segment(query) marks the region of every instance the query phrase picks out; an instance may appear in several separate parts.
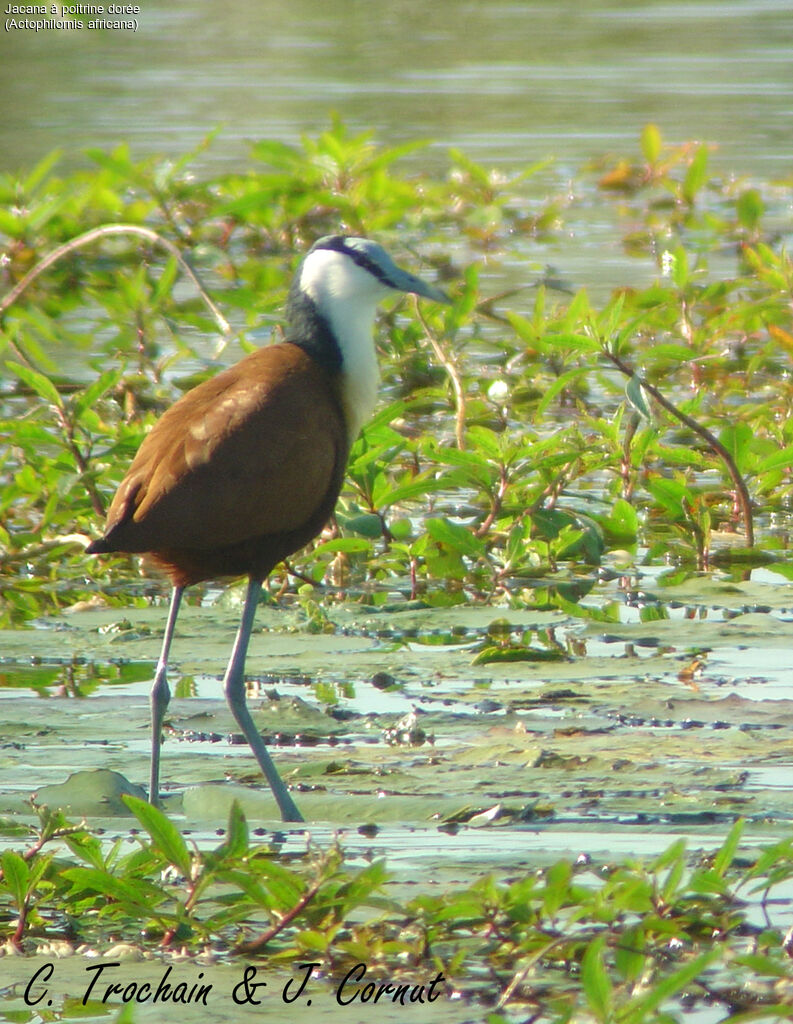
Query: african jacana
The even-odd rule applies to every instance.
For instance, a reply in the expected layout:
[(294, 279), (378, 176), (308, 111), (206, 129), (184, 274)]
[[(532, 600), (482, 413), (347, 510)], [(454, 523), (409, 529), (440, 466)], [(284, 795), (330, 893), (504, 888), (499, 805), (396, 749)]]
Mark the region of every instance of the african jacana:
[(88, 553), (124, 552), (145, 553), (170, 576), (173, 587), (163, 644), (151, 692), (152, 749), (149, 800), (159, 801), (159, 767), (162, 725), (171, 694), (165, 672), (183, 590), (190, 585), (213, 578), (247, 576), (249, 580), (239, 628), (223, 681), (228, 704), (268, 781), (285, 822), (304, 820), (270, 757), (246, 705), (244, 682), (245, 658), (262, 583), (276, 564), (317, 536), (332, 513), (341, 488), (350, 446), (375, 405), (379, 377), (373, 334), (376, 305), (395, 290), (448, 303), (446, 294), (396, 265), (380, 245), (363, 238), (328, 236), (315, 243), (301, 262), (289, 292), (285, 339), (255, 352), (184, 395), (160, 419), (145, 438), (111, 504), (104, 536), (88, 545)]

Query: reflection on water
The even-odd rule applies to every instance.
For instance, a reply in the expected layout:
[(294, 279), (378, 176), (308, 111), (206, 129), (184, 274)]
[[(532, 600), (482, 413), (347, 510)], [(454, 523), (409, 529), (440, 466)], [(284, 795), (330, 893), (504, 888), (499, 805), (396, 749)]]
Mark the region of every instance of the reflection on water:
[(0, 33), (0, 80), (5, 114), (0, 124), (0, 170), (28, 165), (55, 146), (65, 147), (73, 164), (81, 147), (129, 141), (136, 156), (158, 153), (182, 154), (220, 124), (223, 139), (205, 159), (228, 165), (241, 159), (248, 138), (274, 137), (291, 141), (324, 128), (333, 109), (356, 129), (372, 129), (380, 142), (397, 142), (418, 137), (460, 147), (487, 164), (517, 166), (551, 154), (570, 167), (594, 153), (631, 144), (643, 122), (656, 121), (670, 140), (698, 137), (721, 145), (725, 167), (771, 174), (787, 171), (793, 75), (789, 74), (793, 27), (788, 0), (737, 0), (658, 3), (653, 0), (538, 3), (451, 0), (435, 5), (395, 0), (386, 5), (347, 0), (332, 5), (314, 0), (294, 0), (289, 4), (255, 0), (224, 6), (192, 0), (171, 4), (143, 2), (138, 32), (22, 31)]

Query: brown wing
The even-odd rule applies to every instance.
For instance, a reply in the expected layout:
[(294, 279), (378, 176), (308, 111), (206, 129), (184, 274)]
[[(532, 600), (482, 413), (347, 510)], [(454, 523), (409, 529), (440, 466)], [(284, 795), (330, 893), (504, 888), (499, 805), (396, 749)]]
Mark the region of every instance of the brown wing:
[(264, 348), (189, 392), (161, 417), (141, 446), (111, 505), (105, 537), (108, 549), (142, 552), (176, 548), (211, 550), (259, 537), (297, 529), (310, 520), (327, 500), (330, 487), (337, 487), (347, 452), (346, 430), (335, 393), (323, 371), (299, 348), (287, 343)]

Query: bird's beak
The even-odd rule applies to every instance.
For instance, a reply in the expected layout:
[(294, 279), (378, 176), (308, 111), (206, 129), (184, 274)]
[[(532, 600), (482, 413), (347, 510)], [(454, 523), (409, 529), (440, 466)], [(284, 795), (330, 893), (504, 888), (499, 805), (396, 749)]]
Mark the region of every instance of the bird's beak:
[(430, 284), (419, 277), (395, 266), (396, 273), (389, 274), (389, 284), (397, 290), (418, 295), (444, 304), (451, 304), (452, 300), (444, 291)]
[(419, 278), (415, 278), (415, 286), (409, 290), (418, 295), (443, 304), (451, 304), (452, 300), (446, 292), (426, 282)]

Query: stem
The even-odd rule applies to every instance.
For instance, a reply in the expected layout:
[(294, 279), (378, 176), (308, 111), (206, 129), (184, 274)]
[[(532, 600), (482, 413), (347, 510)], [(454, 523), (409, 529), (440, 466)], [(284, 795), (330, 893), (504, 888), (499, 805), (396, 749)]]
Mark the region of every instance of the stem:
[[(198, 900), (199, 895), (205, 886), (201, 884), (202, 879), (200, 878), (190, 883), (189, 894), (184, 906), (184, 911), (186, 915), (191, 914)], [(170, 946), (178, 930), (178, 926), (173, 926), (165, 932), (160, 943), (161, 947), (166, 948)]]
[(247, 954), (259, 952), (275, 937), (296, 918), (318, 893), (323, 881), (319, 879), (310, 887), (290, 910), (266, 931), (256, 938), (248, 942), (240, 944), (234, 949), (236, 953)]
[(479, 537), (484, 537), (487, 533), (500, 513), (502, 508), (504, 498), (508, 489), (509, 481), (505, 466), (502, 464), (499, 468), (499, 482), (495, 494), (491, 495), (491, 507), (487, 515), (480, 525), (474, 532), (474, 536)]
[(623, 455), (620, 473), (623, 482), (622, 487), (622, 496), (624, 500), (630, 501), (633, 494), (634, 486), (631, 470), (631, 445), (640, 421), (640, 415), (633, 410), (626, 423), (623, 444)]
[(26, 895), (24, 902), (20, 908), (17, 926), (13, 934), (8, 941), (16, 948), (20, 948), (26, 930), (29, 907), (29, 895)]
[(66, 414), (65, 409), (60, 405), (55, 408), (66, 444), (80, 472), (81, 477), (88, 493), (94, 511), (101, 519), (105, 515), (106, 509), (103, 501), (93, 482), (88, 478), (89, 466), (88, 461), (83, 454), (75, 438), (74, 424)]
[[(66, 255), (98, 239), (116, 235), (135, 235), (164, 248), (176, 261), (195, 286), (199, 294), (213, 315), (221, 333), (228, 337), (232, 332), (231, 326), (211, 298), (185, 256), (173, 242), (153, 230), (140, 226), (120, 223), (102, 225), (75, 237), (55, 249), (40, 260), (10, 291), (0, 298), (0, 324), (4, 314), (39, 276)], [(84, 479), (94, 511), (100, 518), (105, 515), (105, 507), (101, 497), (91, 481), (87, 479), (88, 463), (75, 440), (74, 427), (63, 406), (58, 406), (57, 411), (66, 443)], [(18, 346), (12, 342), (15, 352), (29, 367), (33, 363)]]
[(58, 247), (40, 260), (10, 291), (0, 299), (0, 317), (14, 304), (32, 282), (38, 278), (43, 272), (66, 255), (98, 239), (116, 235), (135, 235), (163, 248), (175, 259), (194, 285), (215, 319), (221, 333), (228, 337), (232, 332), (231, 327), (202, 284), (197, 274), (181, 251), (173, 242), (151, 229), (137, 225), (118, 223), (102, 225), (75, 237)]
[(464, 388), (461, 376), (454, 360), (446, 352), (431, 332), (421, 310), (418, 299), (415, 299), (415, 305), (416, 315), (424, 330), (426, 338), (432, 347), (436, 357), (450, 378), (455, 395), (455, 438), (458, 449), (462, 451), (465, 447), (464, 433), (466, 404)]
[(555, 947), (564, 941), (564, 937), (560, 936), (553, 939), (531, 956), (521, 969), (517, 971), (510, 982), (501, 994), (496, 1004), (496, 1009), (501, 1009), (506, 1006), (515, 991), (523, 982), (531, 970)]
[[(0, 568), (9, 571), (19, 563), (39, 558), (48, 554), (51, 550), (64, 544), (71, 544), (85, 546), (85, 534), (69, 534), (57, 535), (44, 542), (12, 551), (0, 550)], [(3, 874), (0, 870), (0, 881)]]
[(610, 349), (604, 348), (604, 353), (617, 369), (628, 378), (636, 377), (643, 388), (668, 412), (676, 419), (684, 424), (703, 440), (722, 461), (726, 467), (733, 482), (744, 522), (746, 542), (748, 547), (754, 547), (754, 532), (751, 499), (747, 486), (740, 473), (731, 454), (713, 433), (677, 407), (643, 377), (638, 374)]

